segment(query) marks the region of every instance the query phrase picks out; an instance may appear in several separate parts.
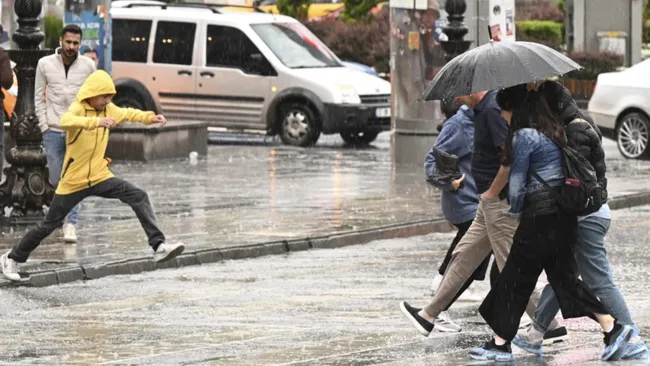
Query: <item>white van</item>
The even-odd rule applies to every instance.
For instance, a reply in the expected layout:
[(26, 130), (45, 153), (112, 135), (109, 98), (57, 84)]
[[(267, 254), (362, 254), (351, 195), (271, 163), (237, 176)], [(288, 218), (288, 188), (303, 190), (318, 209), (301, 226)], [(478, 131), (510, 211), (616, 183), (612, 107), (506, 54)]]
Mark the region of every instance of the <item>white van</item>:
[(337, 57), (301, 23), (290, 17), (261, 13), (220, 13), (217, 7), (199, 4), (170, 4), (154, 1), (122, 1), (112, 2), (112, 70), (117, 90), (115, 104), (158, 111), (169, 118), (209, 121), (211, 126), (240, 130), (262, 130), (271, 135), (279, 134), (285, 145), (312, 146), (322, 134), (339, 133), (348, 143), (367, 143), (373, 141), (380, 131), (390, 130), (390, 83), (372, 75), (345, 67)]

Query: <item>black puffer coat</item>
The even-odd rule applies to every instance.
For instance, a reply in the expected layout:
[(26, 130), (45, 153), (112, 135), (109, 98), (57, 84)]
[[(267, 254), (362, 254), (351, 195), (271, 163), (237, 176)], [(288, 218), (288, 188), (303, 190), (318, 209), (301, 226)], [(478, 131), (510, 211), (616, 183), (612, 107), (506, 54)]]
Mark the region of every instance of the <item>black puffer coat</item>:
[(541, 85), (539, 89), (545, 97), (549, 106), (555, 115), (561, 118), (566, 127), (566, 132), (569, 146), (577, 151), (591, 163), (596, 173), (599, 184), (602, 188), (603, 202), (607, 201), (607, 185), (605, 155), (602, 146), (602, 134), (590, 116), (580, 110), (570, 93), (564, 86), (557, 82), (551, 81), (546, 81)]

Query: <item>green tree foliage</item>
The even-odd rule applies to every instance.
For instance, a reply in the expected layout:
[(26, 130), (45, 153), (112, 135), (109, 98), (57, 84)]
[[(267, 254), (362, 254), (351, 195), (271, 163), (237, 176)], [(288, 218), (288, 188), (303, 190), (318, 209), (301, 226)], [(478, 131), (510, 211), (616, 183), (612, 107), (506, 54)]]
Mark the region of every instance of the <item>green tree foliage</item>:
[(306, 21), (308, 18), (308, 11), (311, 4), (313, 0), (277, 0), (277, 6), (278, 10), (281, 14), (286, 15), (292, 17), (301, 21)]
[(43, 25), (45, 36), (45, 47), (49, 49), (54, 49), (59, 47), (59, 41), (63, 27), (63, 20), (60, 18), (52, 14), (49, 14), (44, 17), (43, 21)]
[(371, 13), (371, 9), (372, 9), (378, 4), (379, 0), (344, 0), (344, 7), (342, 16), (345, 21), (370, 21), (374, 18)]

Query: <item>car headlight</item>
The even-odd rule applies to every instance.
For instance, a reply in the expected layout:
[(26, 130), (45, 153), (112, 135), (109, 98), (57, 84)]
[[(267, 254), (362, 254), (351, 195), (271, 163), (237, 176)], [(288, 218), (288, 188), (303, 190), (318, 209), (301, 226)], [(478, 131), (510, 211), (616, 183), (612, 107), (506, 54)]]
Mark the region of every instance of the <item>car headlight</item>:
[(341, 103), (346, 104), (360, 104), (361, 102), (360, 98), (356, 90), (353, 86), (347, 85), (339, 85), (338, 88), (341, 98)]

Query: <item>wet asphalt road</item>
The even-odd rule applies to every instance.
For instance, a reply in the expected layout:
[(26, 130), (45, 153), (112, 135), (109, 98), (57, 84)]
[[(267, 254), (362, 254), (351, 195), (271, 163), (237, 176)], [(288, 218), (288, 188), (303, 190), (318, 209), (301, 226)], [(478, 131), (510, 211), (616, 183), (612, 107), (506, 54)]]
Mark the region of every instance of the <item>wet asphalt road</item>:
[[(437, 333), (428, 338), (421, 337), (402, 317), (396, 306), (401, 299), (423, 305), (431, 276), (454, 234), (434, 234), (429, 236), (384, 241), (332, 250), (318, 250), (170, 270), (164, 270), (136, 275), (110, 277), (88, 282), (41, 288), (0, 288), (0, 313), (3, 321), (0, 333), (0, 363), (8, 365), (98, 364), (199, 365), (468, 365), (467, 350), (489, 338), (488, 329), (476, 315), (459, 320), (466, 331), (453, 335)], [(615, 211), (608, 247), (616, 278), (644, 337), (650, 337), (649, 253), (647, 231), (650, 220), (650, 205), (628, 210)], [(597, 364), (602, 338), (595, 323), (589, 320), (567, 321), (571, 339), (567, 342), (549, 349), (543, 362), (516, 350), (518, 365), (542, 365)], [(473, 299), (484, 294), (489, 284), (485, 280), (473, 286), (471, 294), (453, 307), (455, 314), (467, 314), (466, 307), (478, 305)]]

